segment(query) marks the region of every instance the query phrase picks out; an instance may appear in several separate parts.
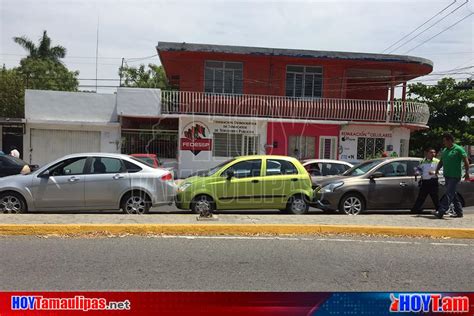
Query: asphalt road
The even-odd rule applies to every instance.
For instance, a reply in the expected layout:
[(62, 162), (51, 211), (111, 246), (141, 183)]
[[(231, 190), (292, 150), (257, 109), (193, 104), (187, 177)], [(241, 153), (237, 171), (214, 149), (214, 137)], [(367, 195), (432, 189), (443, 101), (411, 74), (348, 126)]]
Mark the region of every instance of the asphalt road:
[(73, 238), (0, 237), (0, 290), (103, 290), (234, 291), (260, 290), (265, 291), (468, 291), (473, 291), (474, 240), (453, 240), (370, 238), (260, 237), (186, 237), (172, 237)]

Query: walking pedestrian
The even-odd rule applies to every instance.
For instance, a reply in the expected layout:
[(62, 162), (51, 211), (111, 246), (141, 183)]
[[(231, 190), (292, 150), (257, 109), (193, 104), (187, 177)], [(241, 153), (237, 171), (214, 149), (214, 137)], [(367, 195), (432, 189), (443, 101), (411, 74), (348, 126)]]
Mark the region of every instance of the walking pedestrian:
[(463, 213), (462, 206), (457, 196), (456, 191), (458, 183), (461, 181), (462, 172), (461, 163), (464, 162), (465, 172), (464, 179), (469, 182), (469, 164), (466, 152), (464, 148), (454, 143), (454, 137), (448, 133), (443, 134), (443, 142), (444, 148), (441, 155), (441, 160), (438, 164), (435, 174), (438, 175), (440, 169), (443, 167), (443, 175), (445, 179), (446, 193), (445, 192), (446, 198), (442, 199), (439, 207), (434, 214), (437, 218), (441, 219), (448, 209), (451, 204), (453, 204), (455, 213), (455, 217), (463, 218)]
[(12, 146), (11, 148), (10, 155), (17, 158), (20, 158), (20, 154), (16, 147)]
[(423, 205), (425, 201), (427, 196), (430, 195), (436, 210), (439, 208), (438, 187), (438, 178), (436, 175), (436, 169), (440, 159), (435, 158), (436, 154), (436, 150), (432, 148), (427, 148), (425, 151), (425, 158), (421, 162), (417, 169), (417, 170), (421, 177), (419, 184), (419, 191), (418, 196), (415, 203), (411, 209), (411, 212), (419, 214), (423, 212)]

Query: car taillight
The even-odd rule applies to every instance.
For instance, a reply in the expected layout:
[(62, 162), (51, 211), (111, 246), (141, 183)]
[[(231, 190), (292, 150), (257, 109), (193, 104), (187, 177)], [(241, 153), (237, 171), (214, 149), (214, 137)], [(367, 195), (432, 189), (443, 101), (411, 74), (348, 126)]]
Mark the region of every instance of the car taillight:
[(162, 182), (163, 181), (169, 181), (173, 180), (173, 177), (171, 173), (168, 173), (164, 175), (161, 177)]

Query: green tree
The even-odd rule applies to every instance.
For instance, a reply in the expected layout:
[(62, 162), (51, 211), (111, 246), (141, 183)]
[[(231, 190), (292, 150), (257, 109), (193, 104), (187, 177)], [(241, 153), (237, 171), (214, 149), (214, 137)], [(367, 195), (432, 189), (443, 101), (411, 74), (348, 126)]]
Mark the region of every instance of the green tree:
[(51, 38), (47, 35), (47, 31), (45, 30), (37, 45), (34, 43), (26, 36), (16, 37), (13, 38), (14, 42), (18, 44), (24, 48), (28, 53), (28, 58), (49, 59), (57, 63), (61, 63), (60, 59), (65, 57), (66, 53), (66, 48), (62, 46), (57, 46), (51, 47)]
[(24, 117), (24, 83), (20, 74), (14, 69), (6, 69), (4, 65), (0, 71), (0, 117)]
[(138, 67), (134, 67), (124, 66), (119, 69), (119, 75), (122, 79), (122, 86), (128, 87), (149, 88), (170, 89), (163, 67), (156, 65), (152, 64), (148, 64), (148, 68), (146, 70), (144, 65), (142, 64)]
[(69, 71), (63, 64), (57, 63), (49, 59), (24, 58), (20, 63), (20, 67), (15, 70), (21, 75), (24, 80), (24, 84), (27, 89), (47, 90), (70, 91), (77, 91), (79, 83), (77, 77), (79, 73), (78, 71)]
[(0, 117), (24, 117), (24, 97), (25, 89), (51, 90), (68, 91), (77, 91), (79, 85), (78, 78), (79, 71), (69, 71), (67, 67), (59, 60), (65, 57), (66, 53), (66, 49), (61, 46), (57, 46), (51, 47), (51, 40), (48, 36), (45, 30), (37, 46), (25, 36), (19, 37), (14, 37), (13, 40), (27, 50), (28, 56), (21, 60), (19, 67), (11, 69), (6, 69), (4, 65), (0, 72)]
[(474, 90), (465, 88), (473, 85), (470, 79), (459, 83), (452, 78), (444, 78), (433, 86), (428, 86), (421, 83), (417, 83), (409, 86), (409, 93), (410, 97), (417, 101), (426, 103), (429, 107), (430, 113), (430, 117), (428, 123), (429, 129), (418, 131), (411, 136), (410, 143), (410, 154), (418, 156), (422, 155), (425, 147), (430, 146), (440, 149), (442, 146), (442, 134), (446, 132), (452, 133), (459, 144), (465, 145), (474, 144)]

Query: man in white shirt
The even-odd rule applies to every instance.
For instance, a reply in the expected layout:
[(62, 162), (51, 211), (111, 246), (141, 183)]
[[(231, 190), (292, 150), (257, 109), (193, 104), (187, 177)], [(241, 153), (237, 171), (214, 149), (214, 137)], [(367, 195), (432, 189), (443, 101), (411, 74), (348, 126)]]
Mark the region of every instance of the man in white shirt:
[(18, 150), (17, 151), (16, 147), (12, 147), (10, 153), (11, 156), (18, 158), (20, 158), (20, 154)]
[(436, 169), (440, 159), (435, 158), (437, 152), (432, 148), (427, 148), (425, 151), (425, 157), (417, 168), (417, 172), (421, 177), (420, 183), (420, 187), (417, 199), (414, 205), (411, 210), (412, 213), (422, 213), (423, 209), (423, 205), (425, 201), (429, 194), (437, 211), (439, 205), (438, 190), (438, 178), (436, 175)]

